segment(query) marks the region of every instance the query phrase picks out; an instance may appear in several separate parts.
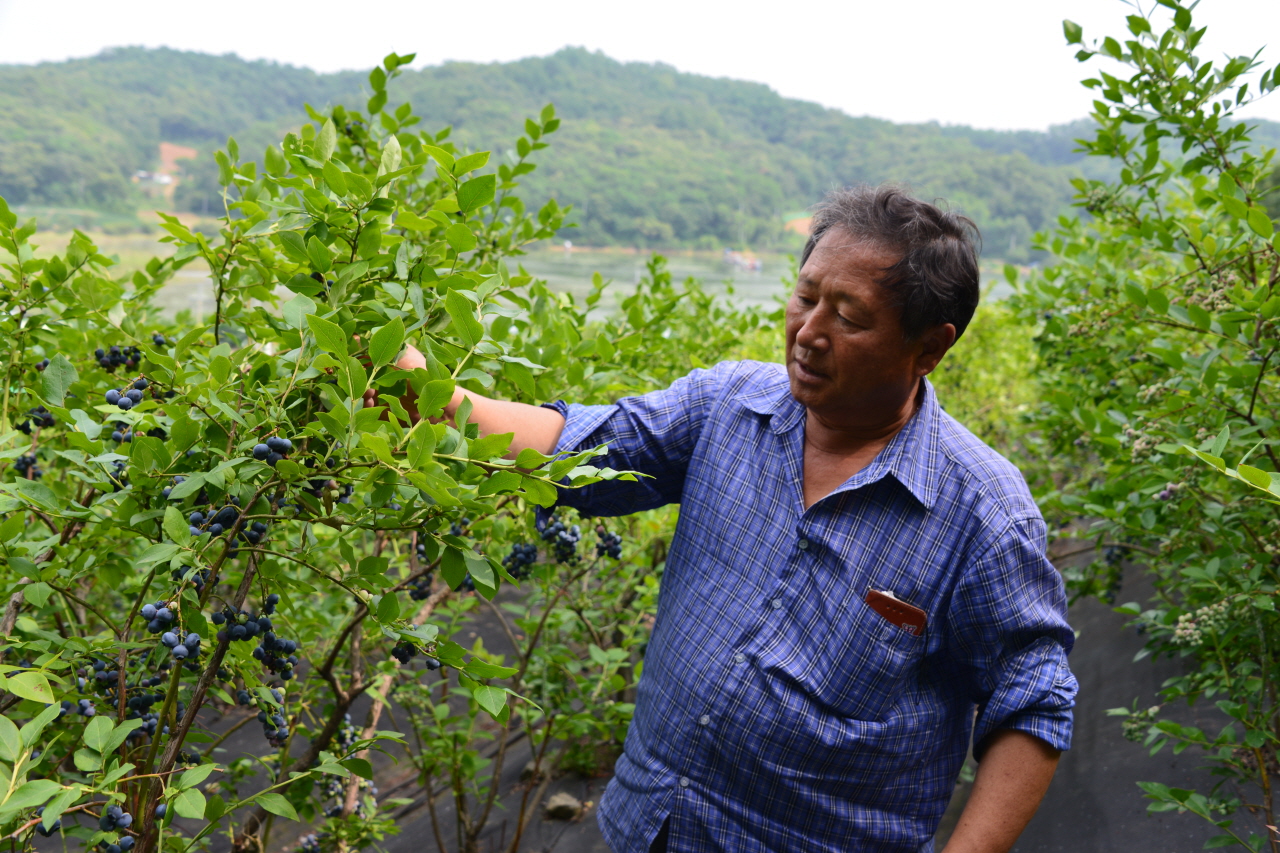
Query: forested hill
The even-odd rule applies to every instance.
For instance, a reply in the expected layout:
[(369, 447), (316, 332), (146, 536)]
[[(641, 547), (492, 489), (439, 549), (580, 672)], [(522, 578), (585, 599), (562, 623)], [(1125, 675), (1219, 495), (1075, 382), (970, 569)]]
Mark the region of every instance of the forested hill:
[[(984, 131), (860, 118), (780, 96), (764, 85), (684, 74), (662, 65), (618, 62), (583, 49), (565, 49), (551, 56), (501, 64), (452, 63), (407, 72), (393, 84), (391, 95), (410, 100), (429, 127), (453, 125), (455, 140), (472, 147), (505, 150), (519, 132), (524, 118), (552, 101), (565, 121), (528, 182), (529, 195), (575, 205), (578, 228), (565, 234), (581, 244), (778, 246), (785, 214), (807, 208), (832, 186), (857, 182), (905, 181), (924, 196), (945, 198), (982, 225), (989, 254), (1022, 258), (1031, 234), (1068, 205), (1070, 177), (1085, 167), (1071, 141), (1088, 127), (1082, 123), (1042, 133)], [(209, 187), (212, 151), (235, 134), (243, 151), (257, 151), (303, 118), (302, 105), (362, 104), (368, 92), (364, 73), (321, 74), (276, 64), (173, 51), (132, 48), (111, 50), (93, 58), (32, 66), (0, 66), (0, 191), (12, 204), (123, 207), (139, 203), (128, 175), (155, 166), (159, 141), (192, 146), (203, 155), (178, 193), (178, 203), (198, 210)]]

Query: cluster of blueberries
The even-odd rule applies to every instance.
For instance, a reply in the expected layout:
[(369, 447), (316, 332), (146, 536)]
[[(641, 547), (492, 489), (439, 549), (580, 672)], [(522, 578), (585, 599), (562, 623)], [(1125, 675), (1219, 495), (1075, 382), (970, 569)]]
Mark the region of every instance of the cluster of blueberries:
[(581, 532), (578, 525), (567, 526), (558, 517), (552, 516), (542, 531), (542, 539), (551, 544), (555, 561), (560, 563), (571, 564), (578, 562), (578, 545), (581, 539)]
[(420, 652), (412, 643), (402, 642), (392, 648), (391, 655), (402, 665), (406, 665)]
[(122, 347), (114, 345), (107, 349), (99, 348), (95, 350), (95, 355), (100, 366), (108, 372), (112, 372), (118, 367), (123, 366), (131, 370), (137, 367), (142, 359), (141, 350), (136, 347)]
[(37, 464), (37, 457), (33, 454), (20, 456), (13, 461), (13, 469), (24, 479), (32, 479), (37, 480), (41, 478), (44, 472)]
[(182, 661), (189, 657), (194, 658), (199, 654), (201, 638), (196, 633), (188, 633), (184, 639), (174, 632), (168, 631), (161, 635), (161, 643), (169, 650), (172, 657), (177, 660)]
[(228, 504), (220, 508), (215, 512), (209, 512), (193, 511), (188, 518), (190, 535), (198, 537), (206, 532), (215, 537), (222, 535), (225, 531), (233, 527), (239, 519), (238, 498), (233, 496)]
[(48, 366), (50, 362), (47, 357), (39, 361), (34, 364), (34, 368), (39, 372), (43, 372)]
[(322, 850), (321, 835), (328, 835), (324, 833), (319, 834), (311, 833), (302, 837), (299, 842), (297, 849), (297, 853), (321, 853)]
[(176, 616), (170, 608), (167, 601), (161, 600), (156, 602), (143, 605), (140, 610), (140, 614), (147, 622), (147, 629), (152, 634), (157, 634), (168, 631), (170, 627), (176, 623)]
[(609, 556), (614, 559), (620, 559), (622, 540), (620, 536), (607, 530), (603, 525), (597, 525), (596, 530), (598, 539), (597, 546), (597, 557)]
[(153, 333), (152, 340), (153, 345), (160, 347), (166, 346), (167, 342), (164, 336), (159, 333)]
[(118, 491), (129, 485), (129, 479), (125, 473), (126, 463), (122, 460), (114, 461), (110, 470), (108, 476), (113, 492)]
[(538, 556), (538, 550), (536, 545), (532, 543), (514, 543), (508, 556), (503, 559), (503, 565), (512, 577), (520, 579), (526, 576), (529, 568), (537, 562)]
[(255, 616), (246, 611), (236, 611), (229, 607), (220, 612), (212, 613), (211, 620), (217, 625), (227, 625), (218, 632), (219, 642), (228, 637), (231, 641), (245, 641), (261, 635), (260, 643), (251, 654), (270, 671), (279, 675), (282, 680), (288, 681), (294, 677), (294, 668), (299, 660), (296, 653), (300, 645), (295, 640), (280, 638), (274, 633), (271, 618), (279, 601), (279, 596), (273, 592), (265, 600), (262, 614)]
[(75, 703), (65, 699), (61, 701), (60, 706), (59, 719), (71, 713), (90, 718), (96, 715), (96, 708), (91, 699), (85, 698), (81, 698)]
[[(192, 583), (194, 588), (198, 594), (202, 593), (211, 576), (211, 571), (207, 568), (200, 568), (192, 574)], [(171, 571), (171, 578), (176, 582), (182, 582), (186, 570), (182, 568), (178, 568)], [(191, 668), (190, 663), (187, 668)]]
[(99, 820), (100, 829), (104, 831), (114, 831), (127, 828), (132, 825), (133, 820), (132, 816), (117, 805), (110, 805), (103, 812)]
[(143, 400), (143, 393), (149, 386), (149, 381), (145, 378), (139, 378), (126, 388), (122, 389), (110, 389), (105, 394), (105, 401), (110, 405), (114, 405), (123, 411), (128, 411)]
[[(278, 748), (284, 745), (290, 733), (287, 725), (287, 721), (280, 710), (274, 710), (270, 713), (260, 705), (257, 699), (247, 689), (240, 689), (237, 694), (237, 703), (242, 706), (251, 706), (258, 705), (260, 709), (257, 718), (262, 725), (264, 735), (274, 748)], [(279, 706), (283, 707), (283, 695), (279, 690), (272, 688), (271, 693), (272, 697)]]
[(289, 439), (273, 436), (268, 438), (265, 442), (256, 444), (252, 449), (252, 454), (255, 459), (266, 462), (273, 467), (280, 461), (285, 458), (292, 448), (292, 444)]
[(409, 595), (412, 600), (417, 601), (423, 601), (431, 596), (432, 573), (428, 573), (413, 580), (409, 587)]
[(14, 427), (25, 434), (30, 435), (33, 427), (40, 428), (48, 428), (54, 426), (56, 422), (55, 418), (44, 406), (40, 405), (27, 411), (27, 418)]
[[(110, 437), (112, 441), (119, 443), (129, 443), (133, 440), (134, 432), (132, 428), (127, 423), (120, 421), (116, 421), (113, 425), (113, 430)], [(145, 435), (157, 438), (164, 441), (167, 437), (167, 434), (163, 428), (159, 427), (154, 427), (147, 430)]]
[(114, 843), (105, 840), (99, 841), (96, 848), (104, 853), (127, 853), (132, 850), (135, 844), (135, 838), (131, 836), (124, 836)]

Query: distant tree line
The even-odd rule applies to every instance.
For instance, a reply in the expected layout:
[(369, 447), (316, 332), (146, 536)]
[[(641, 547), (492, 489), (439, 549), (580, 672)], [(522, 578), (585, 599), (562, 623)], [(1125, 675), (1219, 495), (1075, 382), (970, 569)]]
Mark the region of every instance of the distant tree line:
[[(452, 63), (405, 73), (399, 90), (433, 126), (452, 126), (458, 144), (501, 153), (511, 145), (507, 130), (548, 102), (555, 103), (565, 125), (526, 186), (531, 203), (543, 201), (554, 185), (559, 202), (573, 205), (576, 228), (562, 230), (562, 237), (587, 245), (779, 247), (795, 241), (783, 231), (784, 215), (809, 207), (830, 187), (859, 182), (901, 181), (974, 217), (983, 229), (987, 254), (1016, 261), (1030, 258), (1031, 235), (1070, 207), (1070, 179), (1089, 169), (1073, 140), (1090, 132), (1086, 121), (1045, 131), (1002, 132), (933, 124), (905, 125), (849, 115), (780, 96), (764, 85), (690, 75), (660, 64), (622, 63), (582, 49), (565, 49), (551, 56), (501, 64)], [(0, 193), (13, 203), (123, 211), (146, 205), (129, 178), (135, 170), (153, 169), (160, 140), (196, 147), (203, 156), (186, 165), (174, 202), (181, 209), (214, 214), (221, 206), (212, 151), (234, 134), (245, 151), (258, 151), (295, 121), (301, 104), (326, 105), (367, 96), (364, 75), (354, 72), (326, 74), (275, 64), (161, 49), (123, 48), (85, 59), (31, 66), (0, 66)], [(1264, 123), (1255, 137), (1272, 146), (1280, 141), (1280, 124)]]

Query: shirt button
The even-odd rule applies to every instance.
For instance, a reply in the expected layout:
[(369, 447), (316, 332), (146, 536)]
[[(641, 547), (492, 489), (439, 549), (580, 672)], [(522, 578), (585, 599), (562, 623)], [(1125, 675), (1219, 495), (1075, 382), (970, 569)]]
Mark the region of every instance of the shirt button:
[(740, 652), (735, 654), (733, 659), (735, 663), (739, 663), (740, 664), (746, 662), (746, 655)]
[(802, 538), (798, 540), (798, 547), (802, 550), (807, 550), (810, 544), (809, 540)]
[(771, 603), (772, 608), (776, 610), (782, 608), (783, 602), (781, 598), (774, 598)]
[(681, 777), (679, 780), (679, 784), (682, 788), (686, 788), (690, 786), (691, 780), (687, 777)]
[(710, 724), (711, 720), (710, 716), (705, 714), (700, 717), (698, 722), (702, 726), (706, 726)]

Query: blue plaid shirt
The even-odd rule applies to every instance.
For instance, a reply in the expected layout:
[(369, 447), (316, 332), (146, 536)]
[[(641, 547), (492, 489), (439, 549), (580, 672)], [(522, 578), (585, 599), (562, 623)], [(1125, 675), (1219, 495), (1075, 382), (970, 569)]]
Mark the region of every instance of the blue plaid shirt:
[[(1060, 749), (1069, 748), (1076, 682), (1066, 662), (1073, 641), (1061, 578), (1045, 556), (1046, 527), (1020, 473), (941, 410), (927, 381), (920, 410), (870, 465), (807, 510), (802, 501), (802, 469), (805, 409), (792, 398), (783, 366), (741, 361), (695, 371), (666, 389), (604, 406), (552, 404), (568, 419), (557, 448), (566, 452), (608, 443), (606, 465), (652, 475), (637, 482), (607, 482), (565, 495), (561, 502), (593, 515), (621, 515), (676, 502), (682, 507), (662, 580), (657, 619), (639, 682), (636, 715), (598, 813), (602, 831), (615, 853), (644, 853), (669, 814), (671, 851), (928, 851), (968, 748), (997, 729), (1021, 729)], [(890, 592), (926, 611), (929, 623), (922, 637), (897, 628), (863, 602), (869, 588)]]

